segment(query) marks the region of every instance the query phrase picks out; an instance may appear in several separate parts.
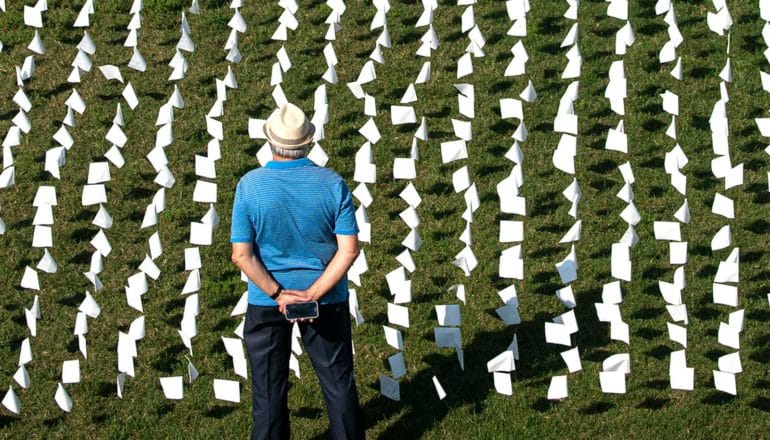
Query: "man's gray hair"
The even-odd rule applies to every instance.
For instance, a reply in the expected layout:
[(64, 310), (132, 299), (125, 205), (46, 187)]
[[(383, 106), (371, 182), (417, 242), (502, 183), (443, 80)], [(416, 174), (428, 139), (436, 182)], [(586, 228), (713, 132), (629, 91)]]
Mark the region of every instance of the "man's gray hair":
[(287, 149), (276, 146), (269, 142), (271, 151), (273, 154), (283, 158), (290, 159), (300, 159), (305, 157), (308, 155), (310, 148), (310, 144), (307, 144), (301, 147), (293, 149)]

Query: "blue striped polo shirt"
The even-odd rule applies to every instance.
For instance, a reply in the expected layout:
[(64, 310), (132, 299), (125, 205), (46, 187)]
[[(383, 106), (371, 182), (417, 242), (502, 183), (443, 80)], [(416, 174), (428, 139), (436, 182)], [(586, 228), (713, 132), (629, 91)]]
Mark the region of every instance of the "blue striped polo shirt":
[[(332, 170), (317, 166), (307, 158), (287, 161), (270, 161), (263, 167), (252, 170), (242, 177), (236, 187), (232, 213), (231, 243), (253, 243), (254, 253), (276, 280), (286, 289), (305, 290), (320, 276), (337, 251), (336, 235), (354, 235), (358, 233), (351, 193), (341, 176)], [(343, 277), (337, 285), (320, 299), (319, 303), (339, 303), (348, 298), (347, 278)], [(251, 281), (248, 281), (248, 302), (253, 305), (276, 306), (276, 302)]]

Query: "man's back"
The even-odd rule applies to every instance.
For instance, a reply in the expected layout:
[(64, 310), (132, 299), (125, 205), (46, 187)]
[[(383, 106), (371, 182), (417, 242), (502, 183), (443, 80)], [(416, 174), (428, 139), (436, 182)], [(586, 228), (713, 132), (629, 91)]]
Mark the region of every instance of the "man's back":
[[(234, 208), (244, 214), (234, 217), (233, 236), (243, 241), (251, 241), (255, 244), (256, 252), (267, 269), (281, 282), (287, 282), (286, 288), (305, 288), (306, 280), (312, 282), (325, 268), (337, 250), (336, 234), (355, 234), (357, 230), (350, 193), (342, 178), (335, 171), (317, 166), (307, 159), (288, 161), (271, 161), (266, 166), (251, 171), (242, 178), (237, 187)], [(346, 290), (337, 288), (325, 302), (341, 301), (345, 299)], [(250, 284), (250, 292), (257, 287)]]

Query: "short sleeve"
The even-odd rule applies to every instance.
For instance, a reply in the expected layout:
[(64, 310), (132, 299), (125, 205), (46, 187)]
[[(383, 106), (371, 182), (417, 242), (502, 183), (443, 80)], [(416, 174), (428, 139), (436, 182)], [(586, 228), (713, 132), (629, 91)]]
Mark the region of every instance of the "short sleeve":
[(356, 235), (359, 231), (356, 221), (355, 214), (355, 208), (353, 204), (351, 193), (344, 181), (340, 177), (337, 187), (337, 192), (339, 203), (339, 207), (336, 219), (335, 220), (334, 234), (339, 235)]
[(232, 211), (231, 232), (230, 239), (231, 243), (250, 243), (254, 241), (254, 227), (249, 216), (246, 201), (246, 195), (244, 194), (243, 181), (241, 180), (236, 187)]

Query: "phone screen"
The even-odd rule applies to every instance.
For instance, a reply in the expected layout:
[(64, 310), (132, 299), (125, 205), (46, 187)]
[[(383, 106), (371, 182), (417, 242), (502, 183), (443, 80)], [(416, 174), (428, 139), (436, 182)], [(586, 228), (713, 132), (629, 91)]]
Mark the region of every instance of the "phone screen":
[(286, 306), (286, 311), (285, 316), (287, 320), (299, 319), (303, 319), (318, 318), (318, 303), (314, 301), (312, 302), (306, 302), (290, 304)]

